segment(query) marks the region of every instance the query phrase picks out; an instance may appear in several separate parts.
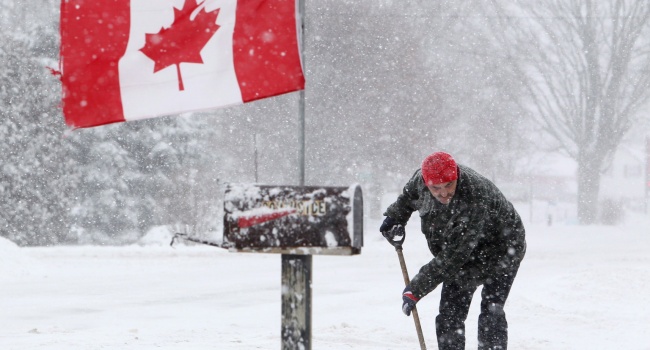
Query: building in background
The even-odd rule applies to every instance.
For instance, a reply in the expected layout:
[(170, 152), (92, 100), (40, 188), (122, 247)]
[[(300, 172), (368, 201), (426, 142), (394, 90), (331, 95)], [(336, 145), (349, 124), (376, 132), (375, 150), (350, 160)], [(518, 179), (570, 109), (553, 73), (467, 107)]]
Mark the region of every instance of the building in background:
[(647, 157), (645, 145), (637, 143), (621, 144), (618, 148), (610, 165), (601, 176), (600, 191), (600, 199), (602, 203), (609, 203), (630, 210), (641, 212), (646, 211), (647, 185)]

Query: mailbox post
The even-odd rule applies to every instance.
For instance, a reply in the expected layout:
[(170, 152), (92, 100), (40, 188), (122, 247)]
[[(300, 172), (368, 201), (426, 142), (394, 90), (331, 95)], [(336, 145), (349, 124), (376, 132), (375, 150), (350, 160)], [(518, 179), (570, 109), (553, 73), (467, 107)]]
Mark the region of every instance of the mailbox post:
[(330, 255), (351, 255), (360, 254), (363, 243), (363, 207), (362, 192), (359, 185), (344, 187), (294, 186), (269, 186), (253, 184), (228, 184), (225, 191), (224, 204), (223, 247), (236, 252), (282, 253), (282, 275), (281, 279), (282, 307), (282, 349), (311, 349), (311, 280), (312, 254)]
[(281, 294), (282, 304), (281, 339), (282, 344), (281, 349), (285, 350), (296, 349), (311, 349), (311, 310), (312, 306), (311, 289), (312, 255), (298, 255), (282, 254)]

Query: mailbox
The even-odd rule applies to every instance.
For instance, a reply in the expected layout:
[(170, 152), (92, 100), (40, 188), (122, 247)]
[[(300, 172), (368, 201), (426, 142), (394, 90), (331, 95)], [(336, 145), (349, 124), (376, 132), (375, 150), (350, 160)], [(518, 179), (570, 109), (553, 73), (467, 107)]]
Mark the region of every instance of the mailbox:
[(352, 255), (360, 253), (363, 242), (363, 207), (362, 192), (359, 184), (346, 187), (293, 186), (272, 186), (253, 184), (237, 184), (233, 183), (226, 186), (224, 201), (223, 247), (231, 250), (243, 252), (258, 252), (305, 255), (317, 254), (332, 255)]

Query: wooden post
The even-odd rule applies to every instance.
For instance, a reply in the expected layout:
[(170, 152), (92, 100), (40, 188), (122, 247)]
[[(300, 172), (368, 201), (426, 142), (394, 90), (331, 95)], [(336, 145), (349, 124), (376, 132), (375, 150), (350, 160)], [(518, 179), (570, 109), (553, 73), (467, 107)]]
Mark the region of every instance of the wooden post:
[(312, 255), (298, 255), (282, 254), (282, 284), (281, 288), (282, 302), (282, 350), (292, 350), (296, 349), (307, 350), (311, 350), (311, 285)]

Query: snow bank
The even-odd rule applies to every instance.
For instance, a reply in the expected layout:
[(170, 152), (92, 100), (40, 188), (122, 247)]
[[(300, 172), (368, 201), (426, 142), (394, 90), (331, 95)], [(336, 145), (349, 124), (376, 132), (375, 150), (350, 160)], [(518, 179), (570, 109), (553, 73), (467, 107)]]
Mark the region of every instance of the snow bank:
[(167, 226), (158, 226), (149, 230), (137, 243), (137, 245), (144, 246), (168, 246), (173, 238), (174, 233), (171, 232)]
[(18, 276), (33, 273), (41, 270), (42, 266), (31, 258), (23, 253), (20, 247), (6, 238), (0, 237), (0, 278), (7, 276)]

